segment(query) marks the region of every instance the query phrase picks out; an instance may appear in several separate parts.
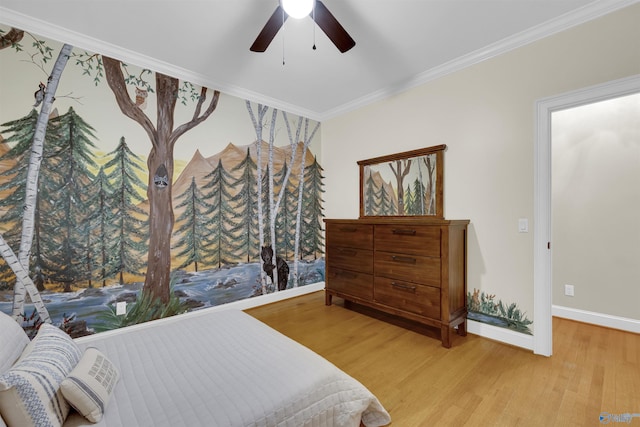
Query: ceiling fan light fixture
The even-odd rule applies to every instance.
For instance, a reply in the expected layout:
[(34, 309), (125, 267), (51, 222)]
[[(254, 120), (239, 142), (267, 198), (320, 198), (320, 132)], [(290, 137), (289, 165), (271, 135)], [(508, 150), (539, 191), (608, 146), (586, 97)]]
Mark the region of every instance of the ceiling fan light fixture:
[(314, 6), (315, 0), (281, 0), (281, 5), (287, 15), (293, 18), (298, 19), (304, 18), (310, 14)]

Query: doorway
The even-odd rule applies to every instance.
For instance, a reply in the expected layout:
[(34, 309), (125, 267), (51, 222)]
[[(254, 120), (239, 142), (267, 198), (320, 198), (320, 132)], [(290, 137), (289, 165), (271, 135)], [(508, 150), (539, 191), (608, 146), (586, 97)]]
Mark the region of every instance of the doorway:
[(622, 79), (540, 100), (536, 104), (536, 128), (534, 158), (534, 321), (534, 353), (550, 357), (552, 353), (552, 254), (553, 246), (551, 230), (551, 211), (552, 207), (551, 168), (552, 153), (551, 146), (551, 117), (553, 112), (615, 98), (640, 92), (640, 75)]

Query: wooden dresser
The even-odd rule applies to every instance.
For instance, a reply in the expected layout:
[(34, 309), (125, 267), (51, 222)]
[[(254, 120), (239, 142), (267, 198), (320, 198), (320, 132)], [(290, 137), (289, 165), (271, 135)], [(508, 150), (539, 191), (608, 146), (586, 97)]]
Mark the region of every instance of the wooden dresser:
[(326, 304), (331, 305), (334, 296), (440, 329), (442, 346), (450, 348), (452, 331), (457, 325), (457, 334), (466, 336), (466, 274), (467, 230), (468, 220), (443, 220), (407, 217), (389, 219), (383, 218), (350, 220), (326, 219)]

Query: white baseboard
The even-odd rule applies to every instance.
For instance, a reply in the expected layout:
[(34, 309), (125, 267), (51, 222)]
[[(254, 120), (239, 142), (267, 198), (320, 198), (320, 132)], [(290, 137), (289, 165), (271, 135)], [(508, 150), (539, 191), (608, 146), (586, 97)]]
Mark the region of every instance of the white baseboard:
[(241, 300), (217, 306), (221, 309), (233, 309), (244, 310), (255, 307), (307, 294), (326, 289), (325, 288), (325, 282), (318, 282), (316, 283), (302, 286), (260, 296)]
[(482, 337), (498, 341), (515, 346), (531, 350), (534, 348), (534, 340), (533, 336), (514, 331), (504, 328), (491, 325), (485, 323), (472, 320), (467, 320), (467, 331), (472, 334), (478, 335)]
[(594, 312), (577, 309), (562, 306), (552, 305), (552, 315), (554, 316), (582, 322), (610, 328), (617, 329), (634, 333), (640, 333), (640, 320), (633, 319)]
[(109, 336), (124, 333), (131, 330), (140, 329), (157, 326), (167, 323), (178, 321), (186, 316), (201, 316), (216, 311), (233, 309), (238, 310), (243, 310), (295, 297), (322, 290), (325, 288), (325, 281), (316, 283), (260, 296), (253, 297), (216, 306), (201, 309), (178, 315), (120, 328), (82, 337), (76, 338), (76, 342), (83, 343), (89, 342)]

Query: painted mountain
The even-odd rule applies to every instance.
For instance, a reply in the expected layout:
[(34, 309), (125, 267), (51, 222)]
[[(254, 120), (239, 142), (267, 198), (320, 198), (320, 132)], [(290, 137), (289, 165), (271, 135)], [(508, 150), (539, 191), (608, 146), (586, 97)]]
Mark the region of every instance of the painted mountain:
[[(257, 165), (257, 148), (255, 143), (242, 146), (238, 146), (230, 143), (220, 152), (205, 159), (198, 149), (174, 182), (172, 193), (176, 218), (185, 209), (178, 207), (179, 203), (176, 199), (188, 189), (194, 178), (198, 189), (206, 184), (206, 175), (210, 174), (220, 163), (226, 171), (231, 171), (243, 162), (249, 153), (251, 161)], [(274, 147), (273, 162), (275, 174), (281, 173), (285, 163), (290, 169), (291, 149), (288, 145), (284, 147)], [(300, 170), (302, 153), (304, 149), (304, 145), (301, 141), (297, 146), (292, 168), (289, 179), (289, 184), (297, 186)], [(267, 169), (269, 144), (263, 141), (261, 149), (262, 153), (262, 169), (265, 174)], [(315, 160), (313, 154), (307, 149), (305, 159), (305, 167), (311, 166)], [(233, 177), (238, 178), (243, 171), (237, 170)], [(281, 188), (276, 188), (277, 192)]]
[[(389, 212), (385, 213), (387, 215), (392, 214), (396, 214), (398, 210), (398, 203), (397, 194), (393, 186), (390, 182), (385, 182), (381, 175), (378, 171), (370, 172), (370, 178), (365, 176), (365, 186), (372, 181), (375, 193), (379, 197), (383, 189), (385, 194), (389, 195), (390, 199), (390, 205)], [(370, 168), (366, 168), (367, 172), (372, 170)], [(366, 193), (366, 187), (365, 190)]]

